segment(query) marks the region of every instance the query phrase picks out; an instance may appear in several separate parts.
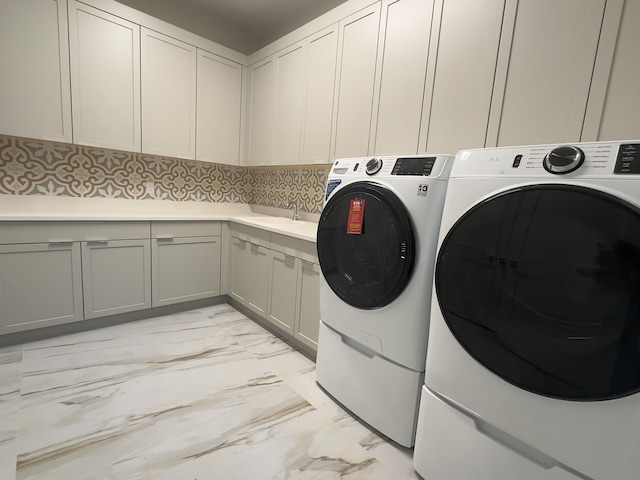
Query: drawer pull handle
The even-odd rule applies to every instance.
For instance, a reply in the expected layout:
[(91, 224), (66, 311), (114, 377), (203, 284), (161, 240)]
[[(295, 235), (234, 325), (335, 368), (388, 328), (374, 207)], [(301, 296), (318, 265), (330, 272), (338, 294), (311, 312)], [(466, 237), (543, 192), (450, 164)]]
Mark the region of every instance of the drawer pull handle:
[(109, 242), (109, 240), (105, 238), (99, 238), (94, 239), (87, 239), (87, 243), (92, 244), (105, 244)]
[(50, 246), (59, 246), (68, 245), (73, 243), (73, 240), (59, 239), (53, 239), (48, 242)]
[(170, 235), (159, 235), (155, 238), (159, 241), (172, 241), (174, 238), (174, 236), (169, 234)]

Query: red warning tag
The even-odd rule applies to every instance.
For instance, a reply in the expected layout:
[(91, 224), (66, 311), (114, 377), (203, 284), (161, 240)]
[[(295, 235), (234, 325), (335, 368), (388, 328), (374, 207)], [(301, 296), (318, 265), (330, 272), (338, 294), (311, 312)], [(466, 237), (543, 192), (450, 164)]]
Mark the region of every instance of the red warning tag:
[(364, 199), (353, 199), (350, 203), (350, 207), (347, 225), (347, 234), (353, 234), (360, 235), (362, 232), (362, 228), (364, 215), (365, 201)]

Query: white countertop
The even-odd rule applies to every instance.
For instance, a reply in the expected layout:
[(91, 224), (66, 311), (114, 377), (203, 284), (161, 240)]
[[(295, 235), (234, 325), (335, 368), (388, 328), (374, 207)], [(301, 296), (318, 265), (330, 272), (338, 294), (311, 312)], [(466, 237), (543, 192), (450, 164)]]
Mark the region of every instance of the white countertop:
[(312, 242), (316, 242), (317, 223), (299, 220), (295, 221), (288, 217), (266, 215), (254, 212), (249, 205), (232, 203), (186, 202), (179, 202), (156, 200), (140, 200), (62, 197), (33, 195), (0, 195), (0, 221), (181, 221), (193, 221), (214, 220), (235, 222)]

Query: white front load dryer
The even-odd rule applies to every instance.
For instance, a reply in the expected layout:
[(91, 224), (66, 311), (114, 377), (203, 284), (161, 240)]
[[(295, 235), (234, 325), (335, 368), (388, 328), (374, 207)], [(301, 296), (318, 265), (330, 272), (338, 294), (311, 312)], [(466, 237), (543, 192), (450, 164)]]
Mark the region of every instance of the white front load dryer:
[(427, 358), (414, 455), (414, 468), (427, 480), (638, 480), (640, 469), (640, 140), (636, 141), (586, 143), (569, 146), (545, 145), (462, 151), (457, 154), (449, 182), (438, 247)]
[(319, 262), (322, 273), (320, 280), (320, 307), (321, 319), (317, 358), (316, 379), (320, 386), (355, 415), (386, 436), (404, 446), (413, 446), (419, 398), (425, 363), (435, 251), (448, 177), (453, 157), (444, 155), (340, 159), (333, 163), (328, 179), (325, 204), (318, 226), (317, 246)]

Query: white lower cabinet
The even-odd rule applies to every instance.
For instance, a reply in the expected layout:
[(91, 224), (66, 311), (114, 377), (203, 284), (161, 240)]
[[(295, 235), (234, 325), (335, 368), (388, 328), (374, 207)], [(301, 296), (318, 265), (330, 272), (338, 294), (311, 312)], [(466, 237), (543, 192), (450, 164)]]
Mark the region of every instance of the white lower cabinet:
[(87, 319), (151, 308), (151, 296), (150, 239), (133, 240), (95, 241), (82, 242), (82, 277), (85, 319)]
[(265, 318), (267, 310), (269, 277), (269, 249), (241, 238), (232, 237), (231, 250), (231, 264), (230, 269), (232, 273), (230, 295), (248, 308), (259, 315)]
[(239, 224), (232, 224), (230, 228), (230, 259), (229, 274), (230, 296), (263, 319), (271, 324), (284, 334), (302, 343), (311, 349), (316, 351), (320, 316), (319, 311), (319, 270), (315, 243)]
[(319, 331), (320, 314), (319, 301), (319, 283), (320, 269), (318, 263), (301, 260), (298, 278), (298, 291), (296, 307), (296, 316), (297, 320), (293, 333), (294, 337), (308, 346), (316, 350), (317, 346)]
[(80, 243), (71, 241), (53, 241), (46, 243), (5, 244), (0, 246), (0, 334), (5, 334), (83, 320), (81, 262)]
[(190, 222), (152, 222), (152, 303), (154, 307), (213, 297), (220, 294), (220, 283), (221, 227), (219, 222)]
[(268, 313), (267, 320), (286, 333), (293, 335), (296, 316), (296, 294), (298, 282), (299, 270), (299, 259), (291, 255), (276, 251), (271, 251), (270, 260), (270, 280), (269, 284), (270, 288)]

